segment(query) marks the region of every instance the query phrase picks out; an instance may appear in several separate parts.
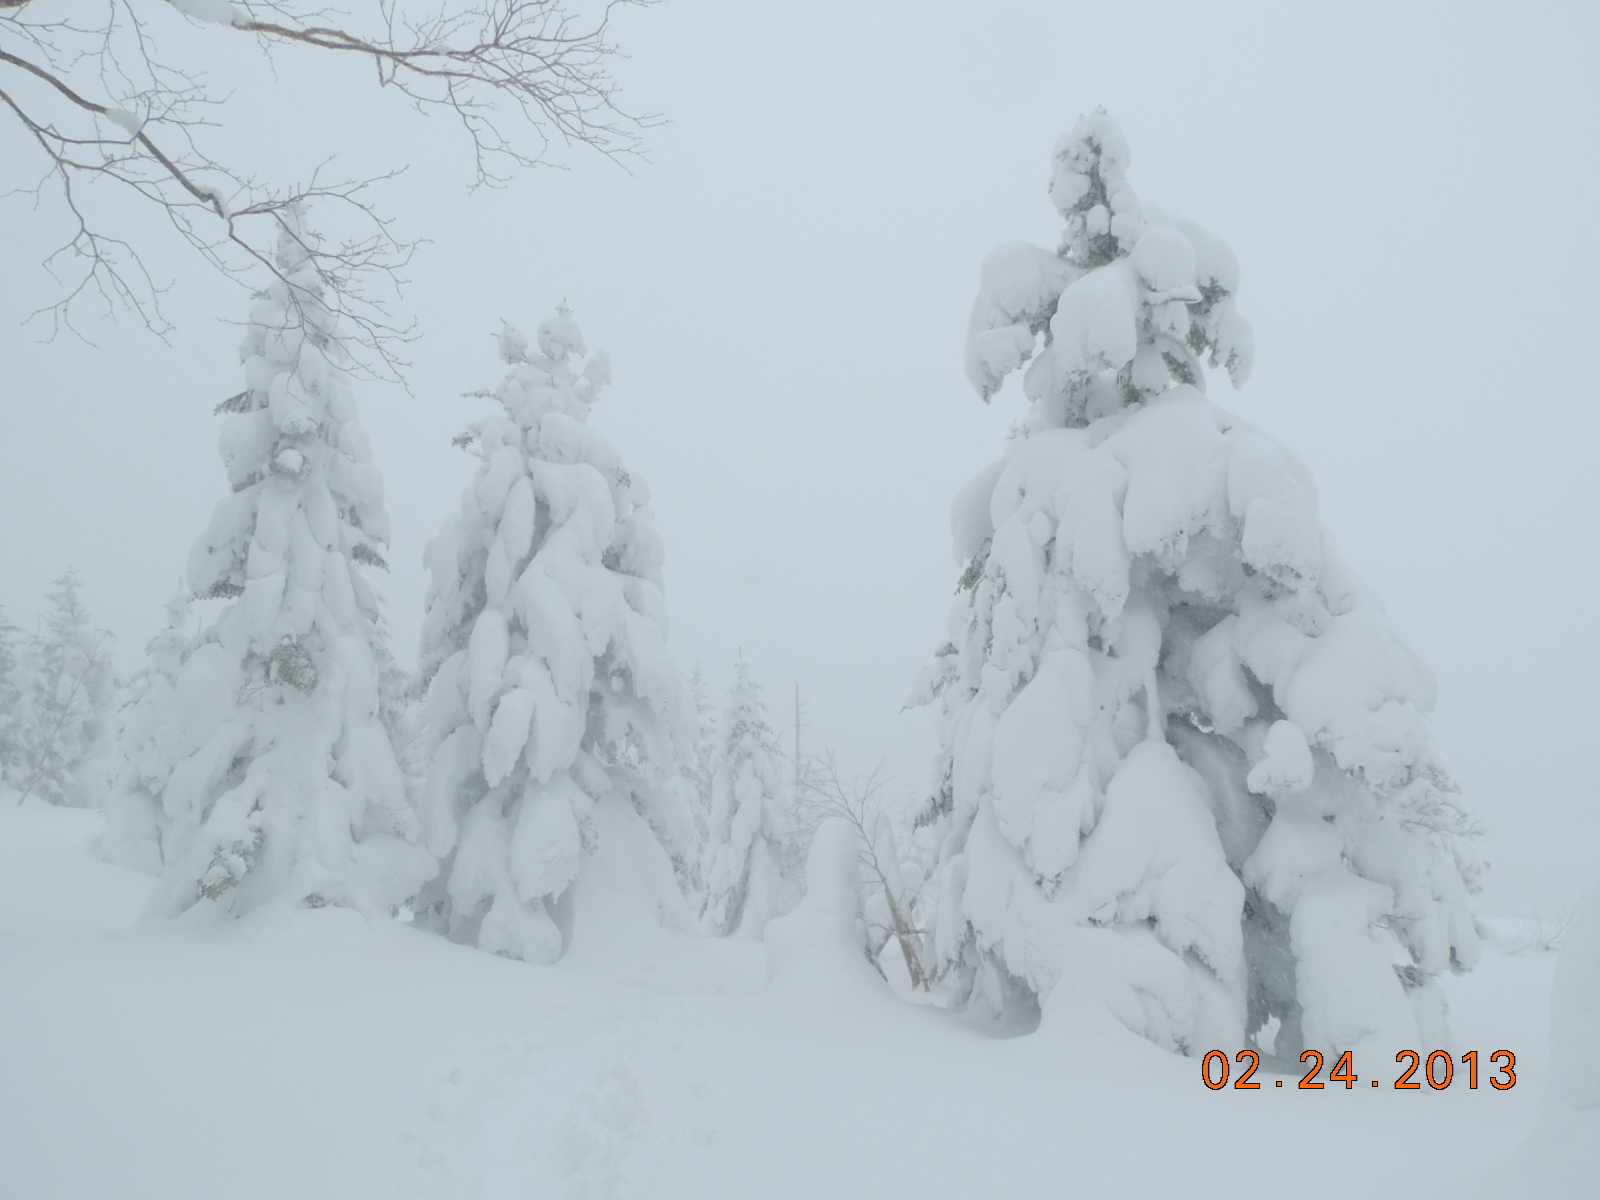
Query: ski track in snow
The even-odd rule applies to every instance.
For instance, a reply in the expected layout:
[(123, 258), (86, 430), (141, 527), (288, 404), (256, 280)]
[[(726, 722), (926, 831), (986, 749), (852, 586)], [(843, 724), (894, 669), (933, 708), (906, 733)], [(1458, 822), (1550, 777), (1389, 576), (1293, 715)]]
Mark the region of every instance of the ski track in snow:
[(428, 1104), (428, 1127), (415, 1137), (417, 1174), (407, 1193), (418, 1198), (515, 1196), (527, 1180), (547, 1180), (552, 1195), (575, 1200), (608, 1200), (628, 1194), (630, 1162), (641, 1142), (652, 1134), (653, 1116), (643, 1094), (635, 1068), (644, 1031), (637, 1026), (644, 1014), (614, 1010), (583, 1015), (577, 1022), (516, 1045), (502, 1044), (484, 1063), (452, 1072), (443, 1099)]
[(415, 1200), (499, 1200), (526, 1195), (530, 1181), (540, 1181), (544, 1194), (568, 1200), (602, 1200), (650, 1194), (650, 1182), (665, 1161), (688, 1159), (716, 1144), (721, 1136), (706, 1106), (716, 1091), (706, 1077), (702, 1025), (680, 998), (639, 993), (583, 1011), (533, 1017), (546, 1028), (522, 1042), (500, 1044), (473, 1065), (452, 1069), (436, 1100), (427, 1103), (424, 1127), (402, 1138), (412, 1148), (404, 1195)]
[[(1550, 955), (1490, 953), (1477, 973), (1451, 983), (1458, 1049), (1516, 1050), (1520, 1077), (1515, 1092), (1365, 1090), (1379, 1064), (1360, 1064), (1362, 1087), (1298, 1093), (1294, 1074), (1255, 1093), (1204, 1090), (1195, 1064), (1130, 1039), (1072, 1040), (1049, 1033), (998, 1041), (863, 984), (831, 986), (791, 956), (770, 987), (760, 944), (714, 941), (711, 965), (672, 978), (573, 965), (532, 968), (334, 908), (259, 915), (223, 929), (134, 921), (150, 881), (92, 858), (98, 816), (32, 803), (0, 813), (0, 1195), (35, 1200), (194, 1200), (223, 1191), (235, 1200), (819, 1200), (846, 1197), (1085, 1196), (1100, 1200), (1239, 1195), (1246, 1180), (1293, 1180), (1297, 1196), (1454, 1197), (1500, 1170), (1535, 1125), (1545, 1088)], [(1540, 1198), (1586, 1194), (1575, 1142), (1554, 1162), (1576, 1192), (1541, 1185)]]

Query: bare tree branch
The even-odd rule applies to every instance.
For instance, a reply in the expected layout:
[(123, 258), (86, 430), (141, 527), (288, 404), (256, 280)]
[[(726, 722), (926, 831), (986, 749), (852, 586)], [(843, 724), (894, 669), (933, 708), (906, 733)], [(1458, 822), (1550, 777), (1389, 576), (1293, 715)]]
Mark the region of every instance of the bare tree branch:
[(393, 90), (420, 113), (443, 112), (455, 117), (474, 151), (472, 187), (505, 185), (520, 171), (553, 164), (556, 147), (586, 146), (616, 160), (639, 153), (641, 136), (658, 118), (621, 109), (608, 67), (617, 50), (608, 37), (614, 9), (654, 0), (610, 0), (585, 24), (558, 0), (469, 0), (422, 12), (385, 0), (366, 18), (282, 0), (87, 0), (63, 15), (41, 0), (0, 0), (0, 110), (10, 112), (38, 153), (41, 171), (35, 182), (6, 194), (32, 198), (37, 209), (53, 196), (68, 217), (67, 238), (44, 258), (63, 291), (32, 316), (48, 320), (52, 338), (90, 297), (109, 313), (130, 312), (161, 337), (171, 331), (160, 304), (168, 286), (152, 277), (139, 246), (108, 231), (117, 223), (86, 207), (78, 183), (104, 184), (164, 213), (177, 233), (215, 270), (249, 283), (273, 271), (271, 250), (290, 210), (315, 204), (319, 219), (356, 232), (309, 248), (366, 370), (393, 379), (404, 368), (395, 353), (412, 333), (388, 315), (403, 288), (402, 272), (418, 243), (397, 238), (369, 194), (401, 171), (334, 180), (323, 162), (302, 184), (271, 186), (203, 149), (221, 102), (201, 71), (163, 56), (161, 21), (191, 20), (250, 37), (269, 55), (276, 50), (373, 63), (379, 87)]

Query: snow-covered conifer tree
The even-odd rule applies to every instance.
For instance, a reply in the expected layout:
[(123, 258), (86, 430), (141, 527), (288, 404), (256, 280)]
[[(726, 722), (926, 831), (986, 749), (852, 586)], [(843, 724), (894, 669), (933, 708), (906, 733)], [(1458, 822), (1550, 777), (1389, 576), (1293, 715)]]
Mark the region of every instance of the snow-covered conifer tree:
[(167, 626), (147, 643), (145, 664), (128, 683), (116, 720), (116, 757), (112, 790), (105, 803), (106, 825), (100, 837), (101, 850), (109, 860), (157, 875), (161, 871), (163, 839), (168, 825), (162, 806), (162, 797), (174, 763), (169, 755), (184, 744), (181, 732), (176, 726), (175, 694), (182, 668), (193, 642), (191, 603), (181, 586), (166, 602)]
[(695, 720), (693, 754), (686, 768), (694, 786), (696, 831), (699, 846), (703, 848), (709, 833), (709, 818), (717, 755), (718, 726), (716, 709), (709, 697), (701, 668), (697, 665), (690, 674), (689, 685)]
[(424, 699), (416, 686), (414, 678), (398, 663), (385, 636), (377, 651), (379, 706), (379, 719), (389, 737), (405, 781), (408, 807), (416, 811), (427, 772), (426, 713)]
[(1192, 223), (1139, 200), (1127, 183), (1128, 150), (1117, 124), (1097, 110), (1056, 145), (1049, 194), (1067, 226), (1059, 250), (1007, 243), (985, 260), (967, 344), (968, 375), (986, 401), (1024, 361), (1028, 414), (999, 459), (959, 492), (951, 515), (957, 556), (964, 566), (947, 642), (912, 697), (939, 704), (940, 753), (925, 821), (941, 839), (932, 919), (935, 967), (979, 1008), (1109, 1011), (1133, 1031), (1189, 1053), (1241, 1045), (1245, 1036), (1291, 1057), (1302, 1048), (1378, 1050), (1445, 1044), (1439, 974), (1470, 967), (1479, 954), (1467, 898), (1479, 868), (1463, 836), (1473, 832), (1430, 745), (1431, 674), (1388, 629), (1378, 600), (1356, 579), (1318, 519), (1313, 481), (1291, 451), (1205, 398), (1206, 365), (1224, 368), (1238, 387), (1251, 368), (1251, 330), (1234, 308), (1239, 269), (1227, 246)]
[(713, 778), (709, 830), (702, 873), (707, 887), (702, 920), (713, 934), (759, 937), (767, 921), (791, 909), (798, 898), (798, 879), (804, 865), (796, 851), (792, 815), (783, 804), (781, 754), (774, 732), (768, 724), (759, 684), (751, 677), (748, 663), (739, 661), (722, 722), (722, 740)]
[[(287, 216), (276, 249), (274, 282), (254, 298), (242, 350), (245, 389), (217, 407), (224, 420), (219, 445), (230, 487), (189, 556), (188, 585), (195, 598), (223, 602), (194, 641), (169, 688), (150, 688), (162, 708), (130, 725), (125, 757), (141, 762), (138, 786), (160, 796), (163, 874), (150, 900), (151, 912), (170, 916), (202, 903), (235, 915), (270, 901), (341, 904), (381, 913), (412, 896), (432, 867), (427, 855), (410, 841), (414, 819), (380, 709), (379, 664), (384, 636), (379, 603), (364, 570), (383, 567), (388, 528), (381, 483), (351, 394), (336, 313), (308, 251), (314, 238), (295, 211)], [(175, 640), (157, 638), (156, 654), (180, 653)], [(137, 746), (149, 736), (154, 757)]]
[[(430, 762), (421, 813), (427, 846), (441, 861), (440, 875), (421, 896), (422, 916), (457, 940), (528, 961), (553, 962), (570, 943), (584, 879), (602, 878), (648, 897), (646, 906), (687, 919), (668, 859), (684, 877), (694, 841), (690, 814), (678, 778), (693, 722), (690, 694), (665, 645), (667, 621), (661, 590), (662, 553), (644, 481), (628, 473), (610, 442), (586, 423), (591, 407), (610, 378), (606, 356), (597, 352), (578, 373), (577, 358), (586, 354), (579, 329), (565, 310), (540, 324), (535, 347), (508, 325), (499, 336), (500, 354), (511, 369), (492, 394), (499, 410), (473, 422), (462, 441), (482, 460), (460, 510), (426, 549), (430, 578), (419, 670), (427, 695)], [(610, 868), (624, 856), (630, 864), (624, 873)]]
[(19, 786), (20, 761), (21, 685), (19, 654), (21, 643), (20, 631), (8, 618), (0, 606), (0, 791), (12, 786)]
[(22, 799), (35, 794), (54, 804), (94, 804), (101, 798), (84, 776), (87, 763), (102, 747), (117, 685), (110, 655), (111, 634), (93, 626), (80, 597), (81, 579), (71, 568), (52, 585), (40, 631), (28, 639), (10, 674), (15, 677), (13, 731), (16, 761), (16, 783)]

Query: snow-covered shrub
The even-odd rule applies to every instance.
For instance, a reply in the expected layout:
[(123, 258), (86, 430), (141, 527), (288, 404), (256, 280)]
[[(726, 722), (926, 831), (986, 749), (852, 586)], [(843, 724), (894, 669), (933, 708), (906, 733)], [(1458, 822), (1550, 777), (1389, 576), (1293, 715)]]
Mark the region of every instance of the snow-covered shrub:
[(564, 310), (539, 326), (536, 348), (508, 325), (500, 337), (501, 356), (512, 368), (492, 394), (500, 409), (472, 423), (464, 444), (482, 460), (458, 512), (426, 549), (430, 577), (420, 667), (427, 695), (430, 766), (422, 803), (422, 832), (442, 867), (419, 901), (423, 921), (484, 949), (532, 961), (551, 962), (563, 952), (571, 930), (570, 889), (601, 847), (600, 827), (645, 820), (684, 881), (694, 847), (693, 822), (679, 776), (694, 722), (690, 694), (665, 645), (667, 621), (661, 590), (662, 554), (643, 481), (627, 472), (611, 444), (585, 422), (609, 374), (605, 355), (597, 352), (578, 374), (575, 359), (586, 353), (578, 327)]
[(952, 515), (957, 560), (964, 565), (947, 641), (919, 682), (912, 701), (939, 704), (940, 749), (924, 823), (940, 841), (932, 911), (934, 964), (967, 1003), (993, 1010), (1103, 1008), (1160, 1045), (1200, 1053), (1273, 1028), (1277, 1053), (1444, 1044), (1439, 973), (1470, 968), (1479, 954), (1467, 897), (1480, 871), (1464, 837), (1473, 831), (1429, 745), (1434, 678), (1387, 627), (1379, 601), (1356, 579), (1319, 520), (1309, 472), (1288, 449), (1206, 399), (1206, 366), (1223, 367), (1238, 387), (1251, 369), (1251, 331), (1234, 306), (1239, 267), (1225, 244), (1191, 223), (1139, 200), (1127, 184), (1128, 148), (1116, 123), (1097, 110), (1055, 146), (1050, 194), (1067, 227), (1058, 251), (1011, 242), (986, 259), (967, 343), (968, 375), (986, 401), (1023, 362), (1029, 411), (1002, 456), (958, 493)]
[(803, 863), (796, 849), (793, 814), (783, 801), (781, 751), (767, 718), (759, 684), (751, 677), (747, 662), (739, 661), (722, 722), (722, 742), (712, 781), (711, 806), (703, 872), (706, 889), (703, 921), (712, 934), (758, 937), (767, 921), (793, 907), (798, 898)]
[[(313, 237), (291, 213), (277, 243), (275, 266), (280, 277), (254, 298), (242, 350), (245, 390), (217, 407), (224, 421), (219, 444), (230, 488), (190, 553), (187, 582), (193, 597), (223, 602), (189, 646), (175, 626), (155, 642), (144, 705), (125, 722), (123, 816), (103, 849), (123, 862), (160, 860), (163, 873), (150, 899), (150, 912), (172, 916), (203, 901), (235, 914), (271, 901), (344, 904), (372, 911), (391, 911), (415, 892), (432, 865), (414, 841), (404, 782), (380, 714), (379, 664), (383, 634), (379, 601), (363, 572), (380, 564), (389, 533), (381, 486), (349, 387), (337, 319), (307, 250)], [(140, 805), (152, 820), (133, 819)]]
[(93, 625), (80, 597), (81, 578), (70, 568), (51, 585), (40, 630), (22, 642), (18, 651), (5, 647), (11, 659), (5, 672), (6, 703), (11, 783), (23, 799), (36, 795), (54, 804), (93, 805), (103, 797), (90, 764), (103, 753), (117, 685), (111, 658), (111, 634)]

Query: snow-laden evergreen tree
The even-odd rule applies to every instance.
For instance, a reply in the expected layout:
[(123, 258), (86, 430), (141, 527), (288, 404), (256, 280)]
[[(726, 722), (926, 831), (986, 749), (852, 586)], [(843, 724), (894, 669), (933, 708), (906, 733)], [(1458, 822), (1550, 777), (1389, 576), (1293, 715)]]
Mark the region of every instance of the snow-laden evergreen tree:
[(20, 760), (21, 684), (19, 653), (21, 646), (21, 631), (7, 617), (4, 608), (0, 606), (0, 793), (9, 787), (19, 787)]
[(161, 871), (163, 842), (168, 825), (161, 802), (173, 765), (172, 753), (183, 746), (183, 734), (177, 723), (176, 691), (182, 668), (193, 643), (191, 602), (181, 586), (166, 602), (167, 626), (147, 643), (145, 663), (129, 682), (116, 718), (116, 758), (111, 791), (105, 802), (106, 824), (101, 836), (101, 851), (112, 861), (157, 875)]
[(697, 869), (708, 837), (713, 787), (717, 757), (718, 723), (716, 708), (710, 699), (701, 668), (697, 665), (690, 674), (689, 685), (695, 720), (693, 752), (685, 767), (693, 787)]
[(710, 933), (758, 938), (768, 921), (792, 908), (798, 897), (798, 881), (802, 870), (792, 812), (783, 800), (782, 753), (768, 721), (761, 691), (746, 662), (740, 660), (723, 717), (721, 741), (712, 783), (709, 831), (702, 873), (707, 887), (702, 920)]
[(1028, 414), (998, 460), (960, 491), (951, 514), (961, 578), (948, 641), (912, 697), (940, 705), (934, 792), (923, 819), (941, 842), (931, 923), (935, 964), (966, 1002), (989, 1010), (1109, 1012), (1145, 1038), (1189, 1053), (1241, 1046), (1247, 1034), (1279, 1054), (1353, 1049), (1381, 1063), (1398, 1048), (1445, 1044), (1439, 974), (1471, 967), (1479, 954), (1467, 898), (1480, 869), (1466, 837), (1474, 831), (1429, 743), (1434, 679), (1387, 627), (1379, 600), (1355, 578), (1319, 520), (1309, 472), (1288, 449), (1205, 398), (1206, 366), (1221, 367), (1241, 386), (1251, 366), (1251, 331), (1234, 306), (1239, 270), (1229, 249), (1196, 225), (1139, 200), (1127, 183), (1128, 150), (1117, 124), (1097, 110), (1056, 145), (1049, 194), (1067, 226), (1057, 251), (1011, 242), (985, 260), (967, 345), (968, 375), (986, 401), (1024, 361)]
[(426, 711), (425, 700), (414, 679), (399, 663), (385, 637), (377, 649), (379, 704), (379, 719), (389, 737), (404, 778), (408, 806), (414, 813), (418, 807), (428, 768), (426, 736)]
[[(431, 859), (413, 843), (414, 817), (380, 708), (379, 668), (385, 639), (379, 600), (364, 572), (382, 566), (389, 531), (381, 484), (351, 393), (336, 312), (308, 252), (314, 238), (297, 211), (287, 216), (275, 252), (276, 280), (253, 300), (241, 351), (245, 389), (221, 405), (220, 449), (230, 489), (190, 553), (187, 576), (193, 597), (221, 603), (185, 655), (176, 637), (156, 639), (156, 654), (183, 658), (170, 687), (150, 682), (150, 709), (129, 725), (125, 759), (139, 764), (135, 783), (161, 805), (154, 827), (130, 822), (129, 831), (160, 832), (162, 875), (150, 899), (150, 912), (171, 916), (200, 904), (234, 915), (269, 902), (346, 905), (373, 912), (391, 911), (413, 894), (432, 868)], [(123, 861), (149, 860), (149, 851), (111, 841), (104, 849)]]
[(585, 349), (579, 328), (564, 309), (540, 324), (534, 348), (509, 325), (500, 333), (500, 354), (511, 369), (492, 394), (499, 410), (473, 422), (461, 440), (481, 461), (459, 511), (426, 549), (430, 578), (419, 668), (427, 696), (430, 762), (421, 815), (427, 847), (441, 860), (440, 874), (421, 897), (422, 918), (458, 940), (526, 961), (553, 962), (570, 944), (585, 878), (633, 890), (632, 897), (607, 896), (602, 905), (623, 905), (641, 896), (681, 924), (688, 919), (671, 867), (685, 879), (694, 842), (691, 818), (679, 779), (694, 720), (689, 692), (666, 647), (667, 619), (661, 588), (662, 553), (644, 481), (628, 473), (610, 442), (586, 422), (609, 375), (607, 358), (598, 352), (578, 371)]
[(81, 578), (70, 568), (52, 584), (39, 632), (27, 639), (10, 673), (14, 677), (13, 726), (15, 784), (22, 799), (36, 795), (54, 804), (89, 805), (102, 799), (89, 776), (91, 759), (103, 751), (117, 683), (110, 654), (111, 634), (93, 625), (80, 597)]

